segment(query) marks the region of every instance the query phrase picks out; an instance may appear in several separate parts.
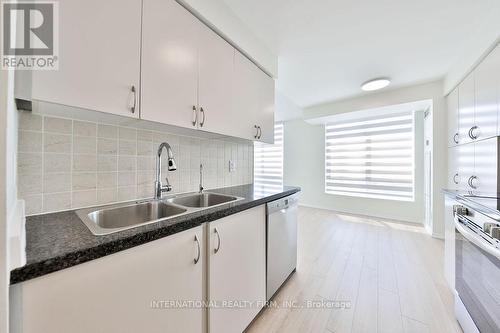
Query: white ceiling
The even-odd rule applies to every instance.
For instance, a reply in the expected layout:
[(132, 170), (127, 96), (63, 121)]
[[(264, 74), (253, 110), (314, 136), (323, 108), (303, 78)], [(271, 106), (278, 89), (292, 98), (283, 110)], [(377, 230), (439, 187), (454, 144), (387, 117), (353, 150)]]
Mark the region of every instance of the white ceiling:
[(300, 107), (304, 107), (355, 96), (363, 93), (360, 89), (361, 83), (375, 77), (386, 76), (393, 78), (391, 88), (429, 81), (443, 77), (465, 49), (468, 42), (484, 28), (485, 19), (493, 9), (499, 10), (500, 0), (224, 0), (234, 12), (279, 58), (278, 89)]

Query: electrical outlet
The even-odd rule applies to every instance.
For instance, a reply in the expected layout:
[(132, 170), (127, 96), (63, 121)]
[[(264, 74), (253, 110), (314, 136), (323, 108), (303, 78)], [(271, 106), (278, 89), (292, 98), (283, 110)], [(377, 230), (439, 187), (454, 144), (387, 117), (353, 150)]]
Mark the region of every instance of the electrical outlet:
[(236, 165), (234, 161), (230, 160), (229, 161), (229, 172), (234, 172), (236, 168)]

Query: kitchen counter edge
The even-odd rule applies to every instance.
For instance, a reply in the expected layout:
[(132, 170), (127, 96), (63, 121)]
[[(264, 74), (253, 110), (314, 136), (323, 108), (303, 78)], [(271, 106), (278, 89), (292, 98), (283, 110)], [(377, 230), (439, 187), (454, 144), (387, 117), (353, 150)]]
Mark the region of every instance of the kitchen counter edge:
[[(246, 198), (240, 202), (186, 215), (179, 218), (177, 222), (171, 223), (167, 220), (117, 233), (118, 237), (102, 242), (90, 247), (85, 247), (59, 255), (31, 261), (27, 250), (27, 263), (23, 266), (12, 270), (10, 274), (10, 285), (22, 282), (64, 269), (125, 250), (184, 231), (194, 228), (208, 222), (214, 221), (240, 212), (302, 191), (299, 187), (287, 187), (282, 191), (258, 198)], [(75, 211), (66, 211), (68, 212), (54, 213), (31, 217), (31, 219), (38, 219), (50, 216), (55, 220), (64, 216), (69, 216), (72, 220), (77, 217)], [(120, 238), (118, 234), (126, 234), (133, 233)], [(39, 221), (30, 221), (26, 223), (42, 223)], [(103, 237), (91, 235), (86, 234), (87, 237)], [(80, 227), (86, 228), (82, 222)], [(228, 192), (225, 188), (223, 192)]]

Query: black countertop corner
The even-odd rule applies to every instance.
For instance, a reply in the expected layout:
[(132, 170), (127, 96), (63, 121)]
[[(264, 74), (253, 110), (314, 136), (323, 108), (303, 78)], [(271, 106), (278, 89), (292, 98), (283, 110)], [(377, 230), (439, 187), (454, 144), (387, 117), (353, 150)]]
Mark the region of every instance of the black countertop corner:
[(297, 187), (284, 187), (280, 190), (258, 187), (251, 184), (211, 190), (207, 191), (221, 193), (245, 198), (236, 202), (195, 212), (189, 214), (107, 235), (97, 236), (93, 235), (76, 214), (75, 210), (27, 217), (26, 222), (26, 264), (11, 271), (10, 278), (10, 284), (18, 283), (73, 266), (155, 240), (196, 227), (202, 224), (293, 194), (301, 190)]
[(485, 193), (470, 191), (460, 191), (456, 190), (444, 189), (443, 192), (446, 196), (450, 197), (465, 205), (466, 205), (483, 214), (495, 220), (500, 221), (500, 193)]

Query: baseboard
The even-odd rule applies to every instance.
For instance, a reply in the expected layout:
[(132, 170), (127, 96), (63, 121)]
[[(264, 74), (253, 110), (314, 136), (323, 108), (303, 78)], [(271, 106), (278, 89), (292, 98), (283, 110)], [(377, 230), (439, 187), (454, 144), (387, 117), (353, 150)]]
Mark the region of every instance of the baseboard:
[(391, 218), (378, 216), (362, 214), (343, 211), (341, 211), (329, 208), (307, 204), (301, 203), (299, 200), (299, 206), (310, 208), (325, 210), (340, 214), (349, 215), (359, 217), (382, 219), (393, 222), (406, 224), (418, 226), (424, 226), (423, 222), (417, 222), (402, 220)]

